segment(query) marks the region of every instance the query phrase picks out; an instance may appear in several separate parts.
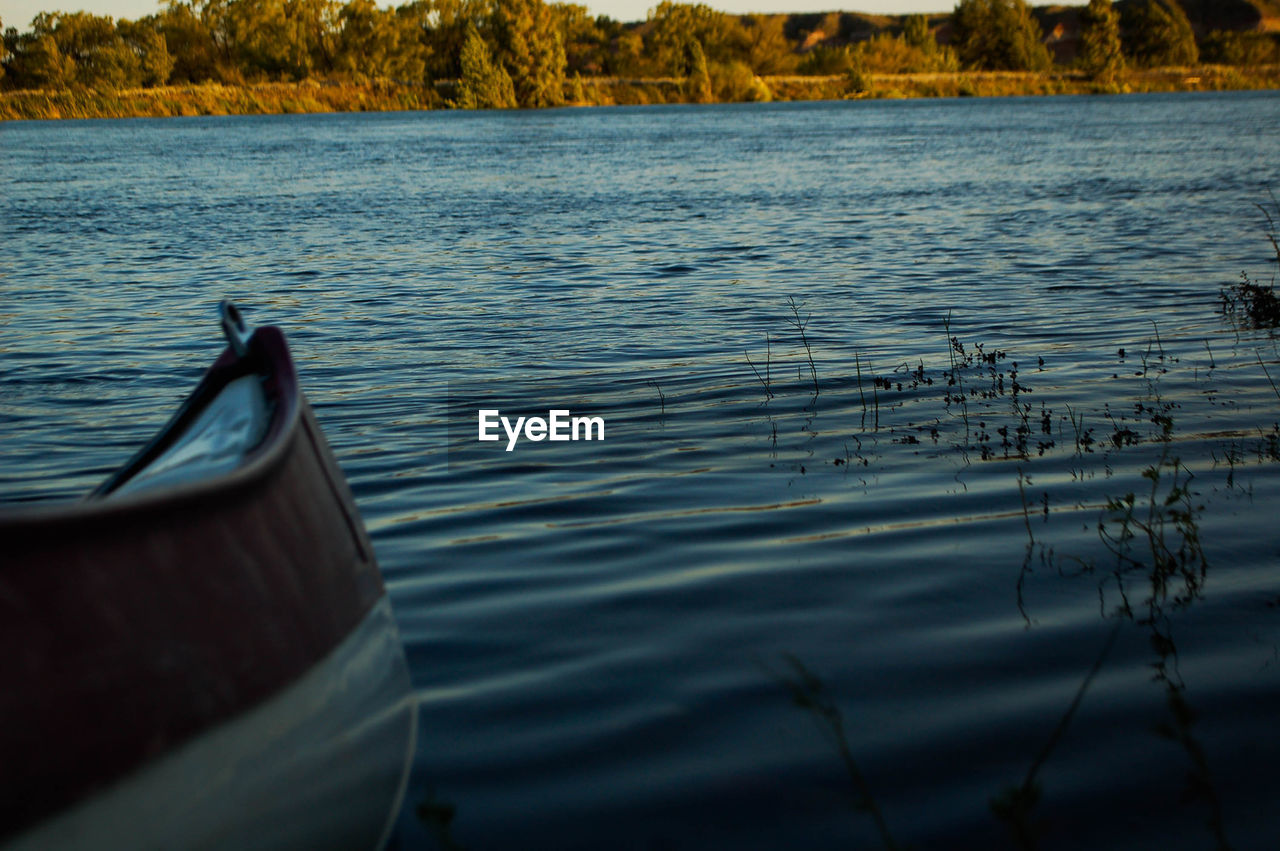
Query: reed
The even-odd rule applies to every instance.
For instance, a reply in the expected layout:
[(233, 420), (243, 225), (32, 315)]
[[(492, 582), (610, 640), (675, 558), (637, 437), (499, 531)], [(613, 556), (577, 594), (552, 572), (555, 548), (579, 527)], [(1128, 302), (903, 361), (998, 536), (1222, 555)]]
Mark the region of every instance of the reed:
[(418, 110), (443, 106), (443, 100), (435, 88), (377, 81), (363, 83), (305, 81), (298, 83), (261, 83), (238, 85), (207, 84), (119, 90), (70, 89), (13, 91), (0, 94), (0, 119), (74, 119), (345, 112)]
[(651, 379), (646, 381), (646, 385), (654, 388), (658, 395), (660, 403), (660, 417), (665, 417), (665, 396), (659, 384), (654, 380)]
[[(862, 427), (865, 428), (867, 409), (866, 397), (863, 385), (863, 378), (859, 354), (855, 350), (855, 367), (860, 400), (862, 408), (862, 420), (861, 418)], [(878, 404), (877, 406), (877, 420), (878, 418)]]
[[(1179, 670), (1175, 637), (1176, 613), (1192, 607), (1205, 593), (1210, 564), (1208, 533), (1201, 529), (1206, 506), (1203, 464), (1208, 454), (1224, 476), (1227, 488), (1251, 495), (1251, 486), (1240, 479), (1254, 455), (1259, 465), (1280, 461), (1280, 424), (1235, 423), (1224, 432), (1198, 423), (1183, 436), (1175, 429), (1180, 403), (1162, 393), (1168, 373), (1187, 369), (1184, 352), (1200, 350), (1194, 339), (1167, 338), (1154, 320), (1146, 342), (1116, 352), (1127, 365), (1126, 385), (1142, 387), (1136, 399), (1101, 399), (1089, 410), (1064, 402), (1061, 417), (1029, 387), (1017, 360), (1002, 369), (1003, 350), (959, 339), (949, 312), (942, 321), (947, 353), (933, 374), (921, 359), (914, 368), (905, 363), (884, 378), (867, 365), (874, 393), (896, 391), (883, 426), (891, 431), (914, 430), (892, 438), (894, 444), (918, 444), (930, 419), (949, 434), (934, 457), (942, 464), (948, 448), (968, 460), (966, 451), (980, 448), (984, 462), (1016, 460), (1020, 518), (1015, 511), (1004, 532), (1025, 534), (1025, 553), (1016, 580), (1016, 605), (1029, 629), (1035, 622), (1027, 603), (1036, 583), (1089, 576), (1096, 585), (1098, 611), (1110, 632), (1058, 719), (1045, 718), (1048, 735), (1020, 778), (989, 800), (991, 814), (1008, 828), (1016, 847), (1034, 848), (1040, 839), (1045, 793), (1042, 778), (1104, 666), (1122, 629), (1141, 630), (1155, 654), (1147, 669), (1164, 694), (1165, 712), (1153, 732), (1185, 751), (1187, 778), (1184, 801), (1202, 812), (1210, 847), (1229, 848), (1226, 813), (1215, 786), (1208, 753), (1195, 731), (1196, 716)], [(1031, 492), (1034, 459), (1055, 449), (1054, 421), (1058, 421), (1059, 458), (1073, 452), (1073, 481), (1130, 480), (1128, 485), (1061, 501), (1067, 511), (1094, 511), (1094, 522), (1055, 524), (1053, 535), (1074, 535), (1050, 545), (1031, 518), (1042, 510), (1047, 525), (1050, 515), (1050, 493)], [(827, 696), (817, 675), (789, 655), (790, 675), (782, 679), (794, 701), (821, 725), (848, 767), (858, 743), (849, 741), (839, 707)], [(1235, 350), (1215, 354), (1208, 339), (1202, 341), (1212, 382), (1220, 365), (1235, 384), (1246, 378), (1255, 394), (1240, 401), (1239, 410), (1254, 409), (1269, 417), (1263, 379), (1280, 402), (1280, 386), (1270, 372), (1273, 356)], [(855, 458), (862, 460), (863, 440), (871, 441), (861, 353), (854, 350), (857, 396), (850, 380), (843, 403), (855, 421), (860, 406), (864, 417), (855, 455), (849, 442), (835, 442), (833, 465), (846, 471)], [(894, 839), (857, 765), (847, 770), (854, 803), (874, 816), (886, 848)], [(1275, 231), (1280, 209), (1272, 196), (1272, 206), (1265, 210), (1270, 244), (1280, 262), (1280, 242)], [(1261, 325), (1266, 316), (1251, 304), (1237, 308), (1248, 324)], [(944, 391), (929, 391), (938, 371), (945, 380)], [(1196, 381), (1204, 381), (1203, 363), (1196, 356)], [(792, 327), (803, 318), (792, 299)], [(939, 400), (952, 419), (934, 416)], [(828, 396), (840, 394), (840, 383), (827, 383)], [(1043, 482), (1052, 482), (1059, 467), (1051, 465)], [(993, 444), (993, 433), (1003, 439), (1003, 454)], [(1237, 408), (1230, 399), (1208, 403)], [(1255, 359), (1261, 375), (1248, 368)], [(1189, 451), (1203, 454), (1183, 461)]]
[(806, 354), (813, 387), (814, 397), (818, 396), (820, 392), (814, 359), (811, 346), (807, 337), (806, 330), (812, 314), (807, 314), (802, 321), (799, 311), (799, 307), (792, 295), (787, 297), (788, 304), (793, 316), (787, 320), (799, 335)]
[(766, 349), (765, 372), (764, 376), (762, 376), (750, 357), (749, 352), (744, 352), (748, 364), (757, 378), (763, 386), (766, 396), (766, 400), (774, 397), (771, 387), (770, 369), (771, 361), (771, 336), (766, 332)]

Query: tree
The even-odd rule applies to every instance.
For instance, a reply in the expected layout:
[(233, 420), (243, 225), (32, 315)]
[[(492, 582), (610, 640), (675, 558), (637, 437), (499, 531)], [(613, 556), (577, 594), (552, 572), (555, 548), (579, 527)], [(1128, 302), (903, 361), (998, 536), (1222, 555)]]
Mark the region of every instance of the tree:
[(1082, 23), (1079, 61), (1084, 70), (1095, 80), (1110, 84), (1124, 68), (1125, 63), (1120, 35), (1120, 18), (1109, 0), (1091, 0), (1082, 15)]
[(125, 20), (117, 22), (117, 32), (123, 42), (138, 58), (138, 82), (144, 86), (161, 86), (168, 82), (175, 63), (164, 38), (158, 29), (158, 18), (151, 16), (140, 21), (132, 22)]
[(416, 22), (411, 15), (402, 16), (394, 9), (379, 9), (372, 0), (349, 0), (339, 12), (334, 62), (334, 69), (363, 78), (393, 79), (410, 82), (422, 82), (425, 72), (425, 49), (418, 37)]
[(615, 76), (641, 76), (648, 64), (643, 37), (638, 33), (631, 31), (625, 31), (612, 38), (605, 68), (606, 73)]
[(488, 16), (485, 0), (413, 0), (397, 8), (397, 13), (401, 18), (415, 22), (419, 39), (423, 45), (427, 79), (458, 79), (461, 75), (461, 53), (466, 40), (468, 27), (482, 28)]
[(1208, 62), (1242, 66), (1253, 66), (1280, 62), (1280, 39), (1269, 33), (1213, 30), (1206, 38), (1201, 53), (1201, 59)]
[(537, 107), (554, 106), (563, 103), (566, 65), (566, 55), (555, 15), (542, 0), (496, 0), (492, 18), (492, 29), (498, 47), (497, 57), (507, 70), (514, 87), (517, 103), (523, 107)]
[(143, 64), (150, 49), (157, 64), (150, 76), (168, 76), (160, 38), (141, 35), (141, 41), (127, 42), (124, 36), (133, 32), (136, 27), (124, 20), (119, 29), (110, 17), (78, 12), (74, 13), (41, 13), (32, 21), (32, 31), (13, 39), (13, 57), (9, 64), (18, 85), (42, 88), (89, 87), (122, 88), (142, 85), (146, 80)]
[(213, 33), (203, 16), (189, 3), (172, 0), (166, 8), (158, 17), (156, 27), (165, 40), (167, 50), (174, 62), (169, 79), (176, 82), (198, 82), (219, 79), (219, 54)]
[(585, 6), (567, 3), (555, 3), (548, 6), (554, 16), (566, 57), (567, 69), (576, 73), (601, 74), (606, 63), (606, 47), (609, 41), (599, 23), (608, 19), (593, 19)]
[(339, 9), (334, 0), (205, 0), (202, 16), (221, 52), (224, 75), (234, 80), (237, 76), (304, 79), (315, 73), (332, 70)]
[(969, 67), (992, 70), (1046, 70), (1051, 63), (1049, 52), (1042, 42), (1043, 33), (1025, 0), (959, 0), (952, 15), (953, 43), (961, 62)]
[(64, 55), (51, 35), (36, 35), (27, 33), (22, 35), (15, 46), (10, 63), (14, 85), (21, 88), (55, 89), (69, 87), (74, 80), (76, 69), (74, 60)]
[(712, 87), (705, 54), (700, 43), (696, 39), (692, 39), (687, 42), (687, 73), (684, 84), (686, 97), (693, 103), (710, 103), (713, 99)]
[(746, 62), (756, 74), (779, 74), (793, 71), (797, 62), (796, 57), (784, 33), (784, 15), (749, 15), (743, 17), (741, 21), (746, 50)]
[(922, 14), (914, 14), (907, 17), (904, 26), (903, 37), (907, 44), (925, 52), (935, 52), (938, 47), (936, 40), (930, 30), (927, 17)]
[(454, 106), (465, 109), (515, 108), (517, 103), (512, 81), (504, 67), (492, 60), (490, 49), (474, 25), (467, 25), (460, 56), (461, 74)]
[(302, 79), (317, 72), (322, 73), (333, 70), (336, 52), (336, 39), (340, 26), (339, 18), (340, 8), (337, 0), (285, 0), (285, 17), (288, 24), (287, 33), (293, 48), (292, 55), (294, 64), (298, 69), (294, 74), (297, 78)]
[(949, 49), (940, 49), (934, 41), (932, 49), (915, 45), (903, 36), (894, 36), (887, 33), (880, 33), (867, 40), (858, 43), (851, 55), (852, 63), (860, 68), (863, 73), (920, 73), (957, 70), (956, 56)]
[(691, 54), (690, 41), (698, 42), (698, 48), (708, 61), (727, 61), (734, 58), (733, 29), (727, 15), (703, 4), (678, 4), (668, 0), (664, 0), (650, 12), (649, 19), (653, 24), (646, 40), (646, 52), (655, 62), (657, 72), (680, 76), (687, 76)]
[(301, 79), (310, 72), (310, 64), (299, 52), (293, 40), (292, 26), (287, 18), (284, 0), (230, 0), (224, 3), (208, 3), (219, 12), (221, 35), (229, 55), (229, 64), (249, 78), (261, 77)]
[(1175, 0), (1138, 0), (1125, 6), (1121, 18), (1123, 41), (1126, 52), (1140, 64), (1150, 67), (1193, 64), (1198, 60), (1199, 54), (1190, 22), (1185, 13)]

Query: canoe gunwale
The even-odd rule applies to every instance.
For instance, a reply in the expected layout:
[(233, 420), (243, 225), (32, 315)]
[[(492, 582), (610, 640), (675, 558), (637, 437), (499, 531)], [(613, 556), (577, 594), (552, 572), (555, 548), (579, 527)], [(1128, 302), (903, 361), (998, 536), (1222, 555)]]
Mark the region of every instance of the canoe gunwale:
[[(239, 358), (229, 347), (222, 352), (163, 428), (113, 475), (84, 498), (74, 501), (0, 509), (0, 536), (46, 534), (56, 526), (114, 522), (116, 518), (157, 510), (169, 512), (178, 507), (233, 498), (238, 491), (250, 490), (275, 472), (288, 456), (290, 438), (298, 429), (302, 400), (295, 369), (281, 330), (269, 325), (255, 330), (249, 358)], [(271, 413), (270, 422), (262, 440), (229, 472), (203, 479), (118, 495), (112, 493), (160, 455), (179, 438), (211, 400), (231, 381), (257, 373), (261, 379)]]
[(298, 681), (355, 630), (386, 592), (372, 548), (349, 487), (301, 390), (283, 333), (268, 326), (256, 330), (248, 358), (224, 350), (169, 422), (101, 491), (109, 491), (164, 452), (226, 383), (255, 371), (261, 375), (272, 414), (264, 437), (233, 471), (192, 482), (0, 513), (0, 714), (0, 847), (10, 837), (106, 791), (185, 743), (238, 718)]

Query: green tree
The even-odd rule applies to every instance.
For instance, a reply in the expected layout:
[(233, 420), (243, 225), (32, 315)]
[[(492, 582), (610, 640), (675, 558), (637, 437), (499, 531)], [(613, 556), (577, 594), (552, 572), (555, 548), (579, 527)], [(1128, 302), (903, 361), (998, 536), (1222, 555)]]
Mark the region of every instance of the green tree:
[(117, 22), (117, 32), (123, 42), (138, 58), (138, 80), (142, 86), (156, 86), (165, 85), (169, 80), (174, 64), (174, 59), (169, 50), (166, 40), (159, 30), (159, 19), (155, 16), (151, 16), (140, 21), (134, 22), (124, 20)]
[(205, 0), (204, 17), (222, 54), (224, 66), (234, 71), (226, 75), (233, 80), (237, 76), (285, 79), (302, 79), (332, 70), (339, 10), (335, 0)]
[(1043, 33), (1025, 0), (959, 0), (952, 14), (953, 44), (962, 63), (967, 67), (991, 70), (1045, 70), (1052, 64), (1049, 52), (1042, 42)]
[[(32, 31), (18, 38), (11, 66), (20, 85), (44, 88), (78, 87), (123, 88), (142, 85), (144, 81), (143, 60), (145, 56), (138, 44), (128, 44), (122, 35), (135, 29), (129, 22), (122, 22), (120, 31), (110, 17), (79, 13), (41, 13), (32, 21)], [(146, 40), (154, 49), (157, 36), (154, 41)]]
[(173, 61), (173, 65), (169, 79), (175, 82), (198, 82), (221, 79), (219, 72), (219, 53), (213, 34), (204, 17), (189, 3), (173, 0), (158, 16), (156, 26), (165, 41), (167, 50)]
[(948, 49), (941, 49), (934, 41), (932, 50), (912, 43), (904, 36), (894, 36), (887, 33), (880, 33), (868, 40), (859, 42), (852, 52), (852, 61), (865, 73), (918, 73), (956, 70), (958, 66), (955, 54)]
[(727, 61), (734, 58), (735, 47), (734, 29), (727, 15), (703, 4), (680, 4), (667, 0), (663, 0), (649, 14), (651, 25), (645, 44), (647, 56), (652, 59), (657, 73), (682, 77), (688, 75), (692, 52), (690, 41), (698, 42), (698, 49), (708, 61)]
[(500, 63), (493, 61), (489, 47), (473, 24), (466, 28), (460, 59), (461, 71), (457, 95), (453, 103), (454, 107), (466, 109), (515, 108), (517, 103), (511, 77)]
[(903, 38), (907, 44), (927, 53), (935, 52), (939, 48), (936, 40), (930, 29), (927, 17), (922, 14), (914, 14), (907, 17), (904, 24)]
[(400, 15), (394, 8), (379, 9), (372, 0), (350, 0), (339, 11), (334, 63), (335, 70), (361, 78), (392, 79), (407, 82), (422, 82), (426, 69), (425, 48), (420, 39), (416, 22), (411, 15)]
[(865, 94), (872, 91), (872, 80), (861, 62), (855, 56), (845, 76), (849, 91), (853, 94)]
[(402, 15), (411, 14), (421, 25), (421, 38), (426, 48), (427, 79), (455, 79), (461, 76), (461, 55), (469, 26), (486, 33), (489, 10), (488, 0), (415, 0), (408, 6), (400, 6), (398, 12)]
[(604, 70), (612, 76), (638, 76), (654, 64), (648, 58), (643, 37), (634, 31), (625, 31), (612, 38)]
[(244, 78), (303, 78), (310, 72), (309, 62), (302, 60), (292, 39), (291, 24), (287, 19), (284, 0), (229, 0), (229, 2), (210, 2), (207, 6), (218, 13), (220, 38), (228, 55), (227, 64), (235, 68)]
[(1123, 43), (1126, 51), (1137, 63), (1148, 67), (1193, 64), (1198, 61), (1199, 53), (1190, 22), (1180, 5), (1174, 0), (1136, 0), (1124, 7), (1121, 17)]
[(783, 15), (747, 15), (740, 20), (746, 55), (745, 60), (755, 74), (773, 75), (786, 73), (794, 69), (797, 62), (795, 54), (783, 31), (785, 20)]
[(772, 99), (772, 93), (764, 83), (745, 62), (735, 60), (728, 63), (714, 63), (708, 65), (712, 97), (714, 102), (765, 102)]
[(713, 99), (711, 81), (705, 54), (700, 43), (696, 39), (692, 39), (687, 42), (687, 74), (684, 82), (685, 94), (689, 101), (695, 103), (710, 103)]
[(1091, 0), (1081, 16), (1082, 23), (1079, 59), (1081, 66), (1092, 78), (1101, 82), (1112, 83), (1123, 70), (1125, 65), (1120, 34), (1120, 18), (1109, 0)]
[(560, 105), (563, 101), (566, 66), (566, 55), (555, 15), (542, 0), (495, 0), (491, 25), (498, 49), (496, 55), (508, 72), (515, 90), (517, 103), (523, 107), (540, 107)]
[(598, 19), (593, 19), (585, 6), (567, 3), (553, 3), (549, 7), (555, 19), (565, 53), (568, 71), (597, 75), (602, 73), (605, 66), (608, 41)]
[(286, 18), (290, 23), (289, 36), (295, 47), (296, 62), (300, 65), (305, 64), (305, 72), (295, 75), (301, 77), (332, 71), (334, 67), (337, 35), (340, 27), (340, 6), (337, 0), (286, 0), (285, 11)]
[(13, 86), (20, 88), (55, 89), (68, 87), (74, 82), (76, 70), (74, 59), (64, 55), (51, 35), (37, 35), (24, 33), (13, 48), (10, 64)]
[(1206, 37), (1200, 57), (1206, 62), (1243, 66), (1253, 66), (1280, 62), (1280, 41), (1274, 34), (1253, 32), (1243, 32), (1214, 30)]
[(827, 46), (819, 44), (807, 52), (801, 60), (797, 70), (802, 75), (822, 76), (839, 75), (847, 74), (854, 65), (854, 50), (847, 45)]

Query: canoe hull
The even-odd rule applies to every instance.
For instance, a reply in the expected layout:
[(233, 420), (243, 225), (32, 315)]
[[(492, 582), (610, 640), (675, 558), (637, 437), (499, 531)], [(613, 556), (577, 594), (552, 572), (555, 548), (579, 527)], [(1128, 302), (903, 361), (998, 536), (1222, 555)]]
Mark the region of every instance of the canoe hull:
[(381, 848), (392, 831), (405, 789), (416, 730), (416, 702), (410, 697), (408, 672), (389, 604), (384, 596), (343, 643), (293, 685), (243, 715), (195, 739), (79, 805), (17, 838), (5, 851), (95, 851), (104, 847), (104, 837), (128, 837), (127, 847), (141, 851), (168, 849), (332, 849)]
[[(229, 476), (113, 498), (94, 498), (68, 507), (0, 516), (0, 684), (0, 841), (110, 792), (184, 748), (288, 692), (355, 635), (385, 598), (383, 583), (352, 496), (299, 387), (282, 333), (272, 327), (255, 332), (251, 358), (226, 351), (191, 396), (198, 401), (243, 374), (262, 373), (274, 416), (262, 446)], [(160, 438), (127, 467), (142, 467), (165, 443)], [(407, 674), (396, 675), (402, 695), (408, 694)], [(288, 786), (273, 790), (278, 798), (292, 797)], [(165, 431), (180, 431), (184, 412)], [(209, 762), (206, 773), (212, 778), (222, 764)], [(405, 751), (395, 770), (407, 770)], [(395, 636), (394, 620), (382, 624)]]

